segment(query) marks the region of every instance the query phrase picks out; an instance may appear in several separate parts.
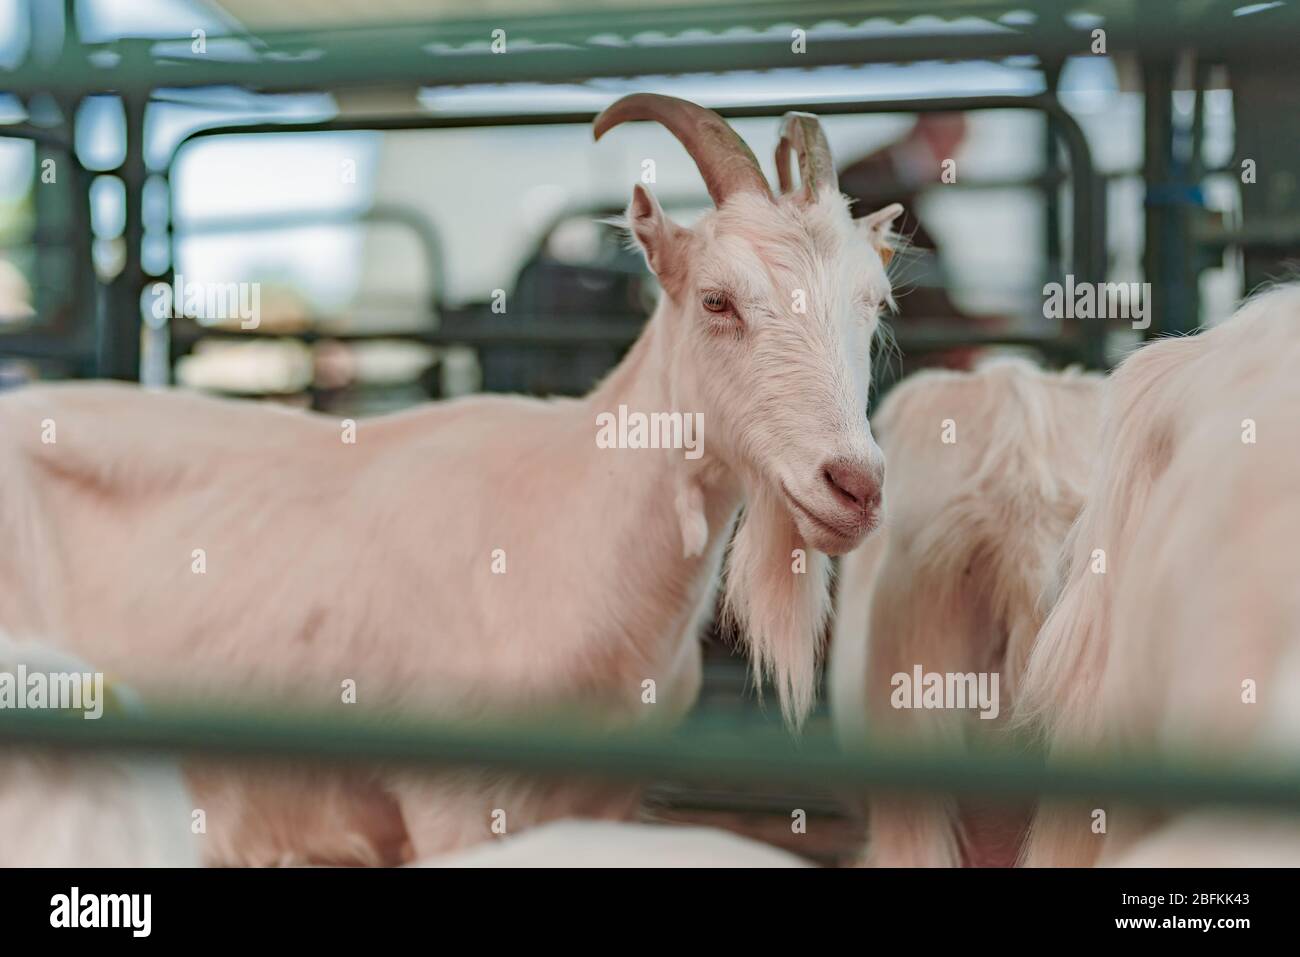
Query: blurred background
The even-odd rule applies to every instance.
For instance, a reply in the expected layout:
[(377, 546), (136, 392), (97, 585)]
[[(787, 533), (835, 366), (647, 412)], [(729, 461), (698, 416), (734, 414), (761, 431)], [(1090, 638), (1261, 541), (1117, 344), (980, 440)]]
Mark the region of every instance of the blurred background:
[[(1300, 248), (1298, 6), (1295, 2), (968, 0), (753, 2), (614, 0), (367, 0), (0, 0), (0, 389), (39, 379), (107, 377), (358, 415), (479, 391), (583, 394), (635, 339), (657, 295), (652, 277), (605, 219), (621, 210), (652, 157), (655, 195), (687, 225), (709, 202), (693, 162), (662, 127), (637, 123), (593, 145), (589, 120), (622, 93), (647, 90), (685, 97), (727, 114), (775, 181), (772, 158), (780, 114), (798, 108), (822, 115), (845, 191), (866, 211), (901, 200), (909, 246), (892, 267), (899, 301), (877, 364), (881, 387), (922, 364), (964, 366), (991, 349), (1028, 352), (1050, 363), (1106, 367), (1144, 336), (1186, 332), (1226, 317), (1241, 294), (1285, 273)], [(1044, 285), (1063, 281), (1142, 283), (1152, 325), (1046, 318)], [(740, 700), (745, 669), (720, 653), (706, 683), (703, 708)]]
[[(1043, 316), (1043, 285), (1072, 274), (1077, 281), (1152, 282), (1157, 330), (1179, 331), (1224, 317), (1244, 290), (1276, 272), (1291, 250), (1295, 182), (1283, 129), (1262, 122), (1294, 94), (1261, 49), (1296, 26), (1291, 4), (1048, 3), (770, 4), (498, 2), (480, 5), (388, 0), (359, 5), (341, 0), (0, 0), (0, 377), (5, 381), (101, 374), (361, 414), (478, 390), (581, 394), (620, 356), (655, 298), (652, 279), (601, 218), (621, 210), (647, 156), (656, 158), (656, 194), (685, 223), (708, 204), (694, 165), (662, 128), (635, 125), (595, 148), (586, 119), (623, 92), (651, 89), (726, 108), (770, 172), (779, 113), (792, 104), (823, 113), (844, 189), (865, 209), (902, 199), (912, 246), (895, 270), (902, 308), (894, 326), (907, 363), (964, 364), (986, 337), (1092, 366), (1108, 363), (1134, 340), (1125, 323), (1068, 329)], [(222, 297), (226, 291), (258, 309), (256, 328)], [(1243, 241), (1264, 252), (1262, 268), (1246, 269)], [(1254, 195), (1260, 217), (1247, 236), (1243, 204)], [(1257, 182), (1243, 183), (1243, 159), (1255, 159)], [(179, 296), (158, 291), (180, 278)]]

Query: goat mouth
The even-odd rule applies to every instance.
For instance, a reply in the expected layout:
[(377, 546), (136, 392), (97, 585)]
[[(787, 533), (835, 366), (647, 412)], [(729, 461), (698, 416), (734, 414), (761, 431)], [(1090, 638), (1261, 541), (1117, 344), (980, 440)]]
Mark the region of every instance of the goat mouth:
[(871, 519), (865, 514), (860, 521), (850, 523), (835, 521), (824, 517), (807, 506), (794, 496), (782, 481), (781, 488), (787, 500), (798, 514), (804, 518), (819, 531), (843, 543), (851, 543), (856, 541), (873, 527)]

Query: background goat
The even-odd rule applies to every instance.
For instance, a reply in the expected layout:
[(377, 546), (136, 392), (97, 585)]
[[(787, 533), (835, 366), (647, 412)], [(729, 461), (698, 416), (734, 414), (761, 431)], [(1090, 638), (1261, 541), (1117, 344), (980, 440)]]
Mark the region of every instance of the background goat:
[[(817, 646), (827, 612), (828, 559), (856, 546), (876, 523), (883, 463), (865, 419), (871, 342), (890, 291), (883, 264), (896, 205), (854, 222), (839, 192), (826, 139), (813, 116), (789, 114), (777, 156), (782, 189), (774, 196), (751, 152), (719, 115), (679, 99), (642, 94), (617, 101), (595, 121), (596, 137), (625, 121), (661, 122), (693, 156), (716, 206), (689, 229), (671, 222), (646, 188), (634, 187), (626, 223), (665, 292), (643, 334), (620, 365), (584, 400), (476, 397), (362, 422), (349, 443), (347, 422), (182, 394), (152, 394), (114, 385), (60, 385), (23, 390), (1, 397), (0, 624), (59, 635), (146, 694), (232, 702), (235, 691), (286, 704), (344, 708), (341, 685), (354, 682), (357, 708), (431, 712), (466, 719), (583, 704), (606, 726), (675, 718), (692, 706), (701, 676), (697, 628), (708, 609), (733, 519), (745, 507), (730, 555), (727, 604), (748, 633), (756, 669), (773, 675), (787, 716), (797, 723), (811, 703)], [(226, 863), (381, 862), (434, 854), (487, 838), (498, 819), (511, 831), (558, 815), (626, 815), (629, 798), (487, 774), (297, 774), (218, 768), (192, 773), (189, 780), (208, 816), (208, 858)], [(701, 414), (707, 427), (702, 457), (688, 458), (681, 449), (598, 448), (598, 424), (621, 410)], [(797, 153), (800, 183), (790, 173), (790, 151)]]
[[(1300, 560), (1300, 517), (1294, 494), (1300, 480), (1300, 390), (1293, 381), (1300, 355), (1300, 289), (1290, 285), (1256, 297), (1224, 324), (1195, 337), (1158, 341), (1133, 354), (1112, 376), (1103, 431), (1103, 451), (1089, 485), (1087, 503), (1070, 535), (1068, 570), (1060, 597), (1033, 650), (1023, 687), (1025, 712), (1046, 735), (1053, 753), (1165, 752), (1204, 759), (1216, 753), (1260, 761), (1281, 750), (1294, 758), (1300, 727), (1294, 696), (1300, 687), (1300, 612), (1293, 587)], [(1045, 805), (1036, 816), (1024, 858), (1029, 865), (1081, 866), (1112, 859), (1153, 831), (1159, 816), (1095, 802)], [(1185, 862), (1196, 833), (1237, 859), (1245, 855), (1229, 834), (1277, 833), (1273, 823), (1243, 815), (1194, 814), (1182, 818), (1138, 849), (1130, 862)], [(1243, 681), (1258, 685), (1258, 704), (1244, 702)], [(1106, 833), (1093, 832), (1095, 810), (1106, 810)]]
[[(884, 401), (872, 422), (890, 464), (883, 530), (843, 562), (830, 673), (833, 714), (838, 736), (849, 745), (871, 732), (876, 739), (898, 736), (922, 746), (957, 746), (973, 736), (1004, 729), (1027, 655), (1046, 612), (1040, 600), (1054, 573), (1059, 548), (1083, 500), (1083, 487), (1096, 446), (1103, 380), (1090, 374), (1045, 372), (1024, 361), (1001, 360), (970, 373), (924, 372), (906, 379)], [(867, 863), (887, 867), (1013, 864), (1028, 813), (1019, 809), (934, 798), (881, 796), (870, 801)], [(975, 712), (904, 710), (891, 707), (891, 675), (911, 675), (916, 664), (926, 672), (999, 674), (999, 717), (981, 720)]]

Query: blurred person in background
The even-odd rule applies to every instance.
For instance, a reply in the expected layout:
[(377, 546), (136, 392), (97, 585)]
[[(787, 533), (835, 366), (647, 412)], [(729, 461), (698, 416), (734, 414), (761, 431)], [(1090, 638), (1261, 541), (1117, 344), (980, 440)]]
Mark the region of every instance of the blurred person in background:
[[(839, 174), (840, 189), (854, 200), (856, 210), (870, 210), (901, 202), (905, 211), (895, 228), (906, 243), (898, 254), (901, 261), (891, 269), (897, 277), (899, 312), (889, 320), (894, 327), (927, 322), (948, 325), (970, 325), (988, 331), (1004, 323), (999, 317), (972, 315), (962, 310), (948, 295), (940, 245), (917, 216), (918, 200), (926, 189), (941, 181), (944, 160), (953, 159), (967, 136), (968, 123), (964, 113), (922, 113), (905, 136), (844, 167)], [(925, 367), (971, 368), (979, 351), (973, 348), (958, 348), (906, 357), (900, 375)]]

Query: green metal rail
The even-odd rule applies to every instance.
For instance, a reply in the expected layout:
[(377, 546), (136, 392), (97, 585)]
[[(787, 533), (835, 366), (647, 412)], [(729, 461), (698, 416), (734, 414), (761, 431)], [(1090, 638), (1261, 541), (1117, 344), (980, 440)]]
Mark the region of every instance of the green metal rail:
[[(744, 2), (665, 5), (538, 14), (503, 11), (485, 16), (428, 19), (414, 23), (354, 24), (347, 29), (262, 30), (233, 36), (246, 45), (241, 56), (222, 61), (219, 50), (193, 54), (189, 35), (166, 41), (130, 38), (67, 48), (49, 63), (30, 63), (12, 71), (0, 71), (0, 88), (24, 96), (39, 92), (74, 95), (97, 89), (141, 97), (162, 88), (236, 86), (269, 92), (418, 83), (428, 85), (517, 82), (571, 82), (601, 77), (661, 74), (668, 63), (675, 74), (914, 61), (933, 58), (946, 45), (950, 57), (971, 60), (1033, 55), (1052, 61), (1090, 52), (1090, 28), (1068, 21), (1069, 6), (1053, 0), (990, 3), (973, 0), (927, 0), (913, 4), (864, 0), (813, 0), (795, 5), (785, 0), (750, 0)], [(1248, 45), (1253, 55), (1290, 58), (1300, 18), (1292, 3), (1258, 17), (1233, 17), (1234, 3), (1163, 0), (1100, 0), (1084, 8), (1103, 16), (1110, 51), (1137, 50), (1146, 55), (1174, 56), (1188, 46), (1216, 55)], [(860, 29), (872, 20), (899, 23), (927, 14), (948, 22), (977, 17), (989, 21), (989, 30), (902, 32)], [(807, 30), (806, 50), (793, 52), (790, 30)], [(493, 30), (506, 30), (506, 54), (491, 50)], [(1031, 14), (1033, 21), (998, 19), (1014, 12)]]
[(570, 719), (474, 727), (363, 715), (262, 713), (167, 709), (150, 715), (112, 714), (95, 721), (57, 711), (8, 711), (0, 721), (0, 745), (207, 755), (243, 759), (293, 759), (309, 762), (440, 767), (467, 766), (631, 780), (653, 779), (728, 785), (816, 785), (841, 791), (937, 792), (1007, 798), (1024, 797), (1100, 800), (1159, 806), (1220, 805), (1300, 811), (1300, 762), (1273, 762), (1240, 754), (1213, 764), (1204, 758), (1176, 760), (1149, 755), (1045, 761), (1038, 755), (1005, 751), (940, 751), (875, 744), (846, 753), (824, 732), (798, 740), (776, 730), (755, 730), (744, 721), (696, 718), (672, 732), (593, 733)]

